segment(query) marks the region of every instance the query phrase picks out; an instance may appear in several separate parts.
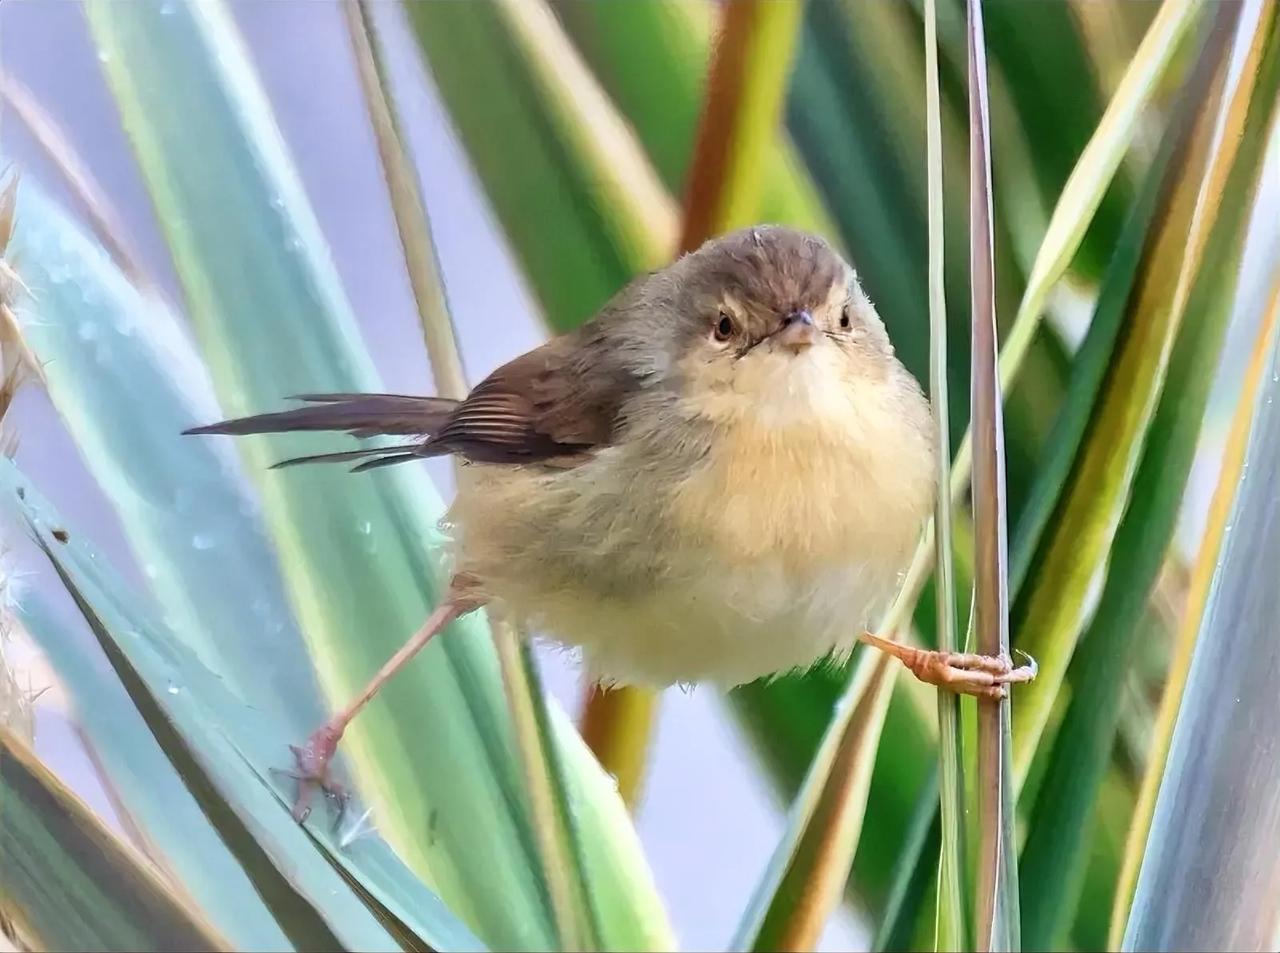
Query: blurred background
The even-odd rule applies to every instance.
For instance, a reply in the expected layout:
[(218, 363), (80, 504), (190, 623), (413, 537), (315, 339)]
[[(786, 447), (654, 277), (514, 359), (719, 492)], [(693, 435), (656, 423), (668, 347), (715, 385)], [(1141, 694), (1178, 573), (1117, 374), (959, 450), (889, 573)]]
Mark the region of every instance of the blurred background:
[[(369, 4), (433, 233), (468, 379), (472, 380), (590, 314), (630, 273), (660, 264), (677, 249), (711, 46), (721, 6), (708, 0), (652, 0), (661, 16), (599, 16), (590, 0), (553, 0), (505, 34), (438, 10), (455, 5), (423, 1), (403, 8), (389, 1)], [(818, 0), (805, 8), (793, 48), (776, 51), (790, 63), (776, 117), (783, 145), (769, 144), (758, 200), (745, 220), (786, 219), (828, 234), (850, 254), (909, 368), (924, 382), (928, 357), (920, 4), (907, 0)], [(635, 814), (639, 833), (683, 948), (723, 948), (784, 829), (786, 804), (827, 718), (844, 673), (838, 670), (738, 694), (732, 705), (711, 689), (665, 692)], [(235, 0), (229, 4), (384, 386), (391, 392), (432, 393), (431, 369), (343, 12), (332, 0)], [(997, 0), (986, 5), (991, 56), (999, 319), (1007, 332), (1058, 196), (1161, 4), (1108, 0)], [(79, 3), (0, 0), (0, 66), (11, 89), (59, 131), (113, 207), (142, 271), (175, 303), (185, 293)], [(1280, 136), (1269, 136), (1256, 204), (1246, 212), (1239, 284), (1167, 558), (1144, 603), (1155, 634), (1130, 680), (1113, 767), (1136, 788), (1185, 595), (1188, 567), (1197, 556), (1226, 433), (1280, 249)], [(1186, 43), (1144, 108), (1131, 146), (1064, 277), (1055, 287), (1006, 409), (1011, 522), (1027, 509), (1071, 374), (1135, 197), (1147, 186), (1197, 48)], [(7, 419), (21, 469), (138, 589), (148, 584), (112, 508), (42, 389), (22, 390)], [(940, 2), (948, 224), (947, 261), (953, 442), (967, 425), (968, 349), (963, 6)], [(863, 842), (869, 851), (904, 836), (934, 753), (919, 714), (931, 715), (932, 694), (907, 684), (893, 697)], [(36, 752), (104, 817), (120, 823), (76, 728), (69, 700), (37, 650), (18, 639), (4, 649), (36, 700)], [(82, 211), (75, 191), (12, 98), (0, 103), (0, 158), (66, 208)], [(29, 539), (15, 533), (5, 540), (12, 599), (36, 589), (73, 619), (63, 588)], [(547, 688), (575, 717), (585, 690), (573, 657), (539, 650)], [(842, 907), (823, 935), (821, 949), (865, 948), (875, 925), (852, 905)], [(895, 873), (884, 863), (858, 880), (870, 909), (882, 910)], [(1116, 860), (1128, 815), (1121, 811), (1089, 858)], [(596, 167), (577, 153), (576, 121), (600, 137)], [(424, 463), (446, 500), (453, 484), (448, 461)], [(1075, 935), (1093, 939), (1105, 925), (1105, 909)], [(538, 176), (559, 159), (577, 175)], [(485, 83), (503, 84), (506, 94), (487, 95)], [(891, 758), (896, 745), (920, 757)], [(99, 651), (86, 630), (84, 652)]]

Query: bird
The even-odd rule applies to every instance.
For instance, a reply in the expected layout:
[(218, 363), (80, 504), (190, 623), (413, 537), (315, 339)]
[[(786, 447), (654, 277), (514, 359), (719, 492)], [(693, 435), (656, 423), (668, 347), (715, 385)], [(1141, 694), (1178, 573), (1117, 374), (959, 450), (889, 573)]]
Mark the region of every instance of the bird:
[(449, 540), (450, 586), (424, 623), (352, 701), (294, 751), (300, 785), (295, 817), (305, 818), (310, 788), (331, 788), (330, 764), (346, 726), (392, 676), (456, 618), (484, 607), (519, 628), (581, 651), (584, 665), (604, 684), (652, 687), (709, 683), (728, 688), (847, 655), (859, 639), (896, 656), (919, 678), (953, 691), (1003, 698), (1005, 686), (1035, 676), (1001, 658), (920, 650), (866, 631), (895, 597), (931, 511), (936, 484), (930, 403), (901, 360), (852, 266), (823, 238), (779, 225), (759, 225), (727, 233), (626, 285), (590, 320), (497, 368), (461, 400), (396, 394), (333, 393), (299, 395), (300, 406), (193, 428), (186, 433), (232, 435), (312, 431), (409, 438), (392, 446), (367, 446), (283, 460), (278, 465), (348, 462), (356, 473), (448, 454), (460, 459), (456, 494), (441, 523)]

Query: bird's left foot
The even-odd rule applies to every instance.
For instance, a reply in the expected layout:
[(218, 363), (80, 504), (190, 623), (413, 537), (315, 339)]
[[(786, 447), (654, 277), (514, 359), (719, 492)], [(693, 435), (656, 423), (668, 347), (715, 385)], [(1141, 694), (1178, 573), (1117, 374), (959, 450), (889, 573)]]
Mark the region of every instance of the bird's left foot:
[(860, 635), (861, 641), (899, 659), (919, 680), (953, 692), (994, 699), (1004, 698), (1007, 694), (1006, 685), (1029, 682), (1035, 678), (1038, 669), (1034, 660), (1027, 656), (1027, 663), (1015, 669), (1008, 658), (965, 653), (956, 653), (922, 650), (868, 633)]
[(344, 787), (331, 777), (330, 764), (345, 728), (345, 721), (331, 721), (320, 728), (301, 746), (289, 745), (295, 760), (296, 770), (278, 772), (297, 782), (297, 792), (292, 812), (295, 820), (301, 824), (311, 814), (311, 800), (317, 790), (337, 805), (338, 811), (335, 826), (340, 826), (350, 794)]

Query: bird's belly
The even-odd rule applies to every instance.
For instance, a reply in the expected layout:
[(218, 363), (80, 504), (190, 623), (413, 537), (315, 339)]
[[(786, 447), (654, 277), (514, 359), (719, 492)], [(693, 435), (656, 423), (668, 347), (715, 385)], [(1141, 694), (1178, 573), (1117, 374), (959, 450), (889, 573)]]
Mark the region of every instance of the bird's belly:
[(494, 608), (531, 632), (583, 650), (584, 662), (596, 676), (615, 683), (659, 686), (706, 681), (730, 686), (809, 665), (829, 654), (848, 651), (862, 628), (874, 625), (895, 594), (919, 534), (929, 501), (929, 472), (902, 466), (900, 457), (857, 453), (857, 444), (821, 433), (722, 440), (691, 465), (657, 454), (632, 460), (608, 450), (587, 465), (559, 474), (474, 467), (453, 508), (461, 568), (480, 580)]
[(602, 595), (588, 587), (539, 593), (530, 620), (555, 641), (583, 649), (583, 661), (593, 676), (614, 684), (636, 684), (656, 687), (704, 681), (729, 687), (810, 665), (826, 656), (846, 654), (856, 638), (895, 594), (897, 574), (884, 568), (852, 563), (798, 578), (777, 560), (767, 559), (729, 568), (707, 559), (700, 573), (676, 574), (646, 590)]

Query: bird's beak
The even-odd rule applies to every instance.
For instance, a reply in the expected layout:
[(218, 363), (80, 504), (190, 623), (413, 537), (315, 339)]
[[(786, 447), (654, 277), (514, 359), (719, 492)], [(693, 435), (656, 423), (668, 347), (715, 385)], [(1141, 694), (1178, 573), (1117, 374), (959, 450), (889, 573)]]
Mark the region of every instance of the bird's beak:
[(798, 354), (816, 342), (818, 334), (811, 315), (806, 309), (790, 313), (783, 318), (781, 326), (772, 336), (779, 345), (786, 347)]

